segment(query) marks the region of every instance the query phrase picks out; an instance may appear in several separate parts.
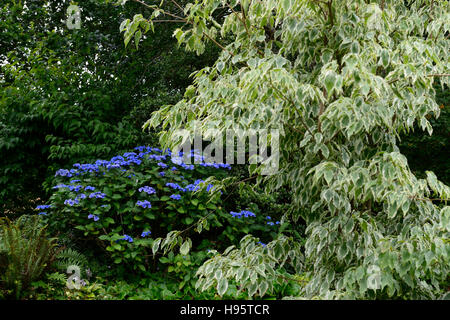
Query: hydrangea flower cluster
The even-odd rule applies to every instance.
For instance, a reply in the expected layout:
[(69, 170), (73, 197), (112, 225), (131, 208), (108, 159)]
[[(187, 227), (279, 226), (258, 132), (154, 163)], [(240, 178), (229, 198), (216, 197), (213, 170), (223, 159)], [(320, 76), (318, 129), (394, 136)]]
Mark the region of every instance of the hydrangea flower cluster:
[(256, 216), (253, 212), (246, 210), (240, 210), (242, 211), (238, 212), (231, 211), (230, 214), (234, 217), (240, 218), (245, 217), (245, 218), (250, 217), (256, 217)]
[[(200, 179), (197, 179), (193, 184), (189, 184), (184, 187), (182, 187), (177, 183), (168, 183), (165, 185), (175, 190), (178, 190), (184, 193), (190, 191), (188, 192), (192, 192), (200, 190), (201, 187), (200, 186), (201, 183), (204, 183), (204, 180)], [(208, 192), (212, 190), (213, 190), (214, 186), (213, 184), (208, 184), (206, 189), (207, 191)]]
[(36, 209), (43, 210), (53, 207), (50, 205), (38, 205), (36, 208)]
[[(204, 167), (212, 167), (217, 169), (222, 168), (230, 170), (231, 168), (230, 164), (220, 163), (206, 162), (204, 156), (200, 155), (199, 154), (198, 150), (193, 149), (195, 150), (191, 150), (191, 152), (190, 157), (194, 159), (194, 164), (197, 164)], [(191, 164), (187, 164), (183, 163), (183, 152), (180, 151), (178, 155), (172, 155), (170, 152), (172, 164), (173, 163), (179, 165), (185, 169), (189, 170), (193, 170), (195, 165)]]
[(145, 231), (143, 232), (142, 232), (141, 236), (142, 238), (146, 237), (151, 234), (151, 231)]
[(150, 201), (146, 200), (141, 201), (140, 199), (139, 201), (137, 201), (136, 205), (139, 206), (141, 206), (143, 208), (151, 208), (151, 204)]
[[(98, 160), (93, 163), (82, 164), (78, 163), (73, 165), (74, 169), (59, 169), (54, 176), (69, 177), (84, 175), (90, 173), (99, 173), (102, 168), (107, 170), (116, 169), (128, 169), (133, 166), (142, 164), (142, 159), (146, 158), (158, 161), (157, 165), (163, 168), (167, 168), (170, 166), (164, 162), (170, 159), (175, 164), (187, 170), (193, 170), (195, 165), (183, 163), (182, 158), (183, 153), (179, 151), (179, 157), (172, 156), (172, 152), (168, 149), (164, 151), (158, 148), (154, 148), (146, 146), (139, 146), (134, 149), (140, 153), (132, 152), (127, 152), (122, 155), (115, 156), (109, 160)], [(191, 150), (191, 158), (194, 158), (194, 163), (198, 163), (200, 166), (209, 167), (231, 169), (230, 164), (218, 163), (206, 163), (204, 157), (199, 155), (197, 150)], [(60, 185), (53, 187), (55, 188), (70, 187), (67, 185)], [(73, 183), (80, 182), (80, 179), (75, 179), (70, 181)], [(175, 166), (170, 170), (177, 170)], [(160, 175), (164, 175), (162, 171)]]
[(91, 214), (89, 214), (88, 217), (88, 219), (93, 219), (94, 221), (98, 221), (99, 219), (99, 217), (95, 215)]
[[(48, 209), (52, 207), (51, 205), (38, 205), (36, 208), (36, 210), (43, 210)], [(37, 214), (39, 215), (47, 215), (47, 212), (43, 211), (42, 211)]]
[(64, 204), (70, 206), (74, 206), (75, 204), (79, 204), (79, 200), (77, 199), (68, 199), (64, 201)]
[(91, 193), (89, 196), (89, 198), (97, 198), (101, 199), (105, 198), (106, 194), (101, 192), (93, 192), (95, 193)]
[(53, 189), (67, 188), (70, 191), (78, 192), (83, 188), (82, 185), (74, 185), (76, 186), (69, 184), (70, 185), (60, 184), (58, 185), (53, 187)]
[[(175, 164), (187, 170), (193, 170), (195, 165), (187, 165), (181, 161), (179, 157), (172, 157), (172, 153), (169, 149), (164, 151), (158, 148), (153, 148), (145, 146), (139, 146), (134, 149), (140, 153), (133, 152), (129, 152), (113, 157), (109, 160), (98, 160), (91, 164), (81, 164), (77, 163), (72, 166), (76, 169), (61, 169), (56, 172), (55, 176), (68, 177), (84, 175), (90, 173), (98, 173), (105, 174), (105, 172), (100, 172), (102, 168), (107, 170), (118, 169), (122, 171), (126, 171), (133, 165), (140, 165), (145, 157), (152, 160), (159, 161), (157, 165), (164, 169), (170, 166), (163, 161), (171, 160)], [(84, 191), (93, 191), (97, 188), (90, 185), (83, 187), (82, 184), (73, 185), (82, 181), (79, 179), (72, 179), (69, 184), (59, 184), (53, 187), (55, 189), (62, 189), (64, 188), (77, 193), (84, 189)], [(190, 191), (192, 192), (200, 189), (200, 184), (205, 181), (199, 179), (194, 182), (183, 187), (176, 183), (169, 182), (165, 185), (183, 193)], [(204, 157), (197, 154), (197, 150), (192, 150), (190, 156), (194, 158), (194, 162), (198, 163), (202, 166), (209, 167), (230, 169), (231, 166), (221, 163), (206, 163)], [(86, 199), (86, 195), (83, 193), (76, 196), (75, 199), (65, 199), (64, 204), (68, 206), (78, 205), (81, 199)], [(139, 192), (144, 192), (150, 195), (156, 193), (155, 189), (149, 186), (144, 186), (139, 188)], [(98, 191), (89, 194), (88, 198), (102, 199), (106, 197), (105, 193)], [(151, 208), (151, 203), (147, 200), (139, 201), (135, 204), (145, 208)], [(175, 200), (181, 199), (180, 194), (174, 194), (170, 197)], [(206, 188), (208, 192), (214, 189), (213, 184), (208, 184)], [(170, 169), (173, 171), (179, 170), (175, 165)], [(158, 174), (165, 177), (165, 172), (163, 171)], [(180, 151), (179, 156), (184, 155)], [(127, 177), (136, 176), (132, 174)]]
[(181, 199), (181, 195), (177, 194), (173, 194), (169, 197), (175, 200), (180, 200)]
[[(268, 221), (267, 224), (268, 225), (275, 226), (273, 225), (278, 225), (281, 223), (278, 221), (274, 222), (272, 221)], [(273, 219), (269, 216), (267, 216), (266, 219), (268, 220), (272, 220)]]
[[(142, 160), (145, 156), (153, 151), (162, 152), (161, 150), (157, 148), (153, 149), (149, 147), (142, 146), (137, 148), (143, 151), (138, 154), (134, 152), (128, 152), (123, 154), (123, 156), (118, 155), (114, 157), (109, 160), (98, 160), (91, 164), (83, 164), (77, 163), (72, 166), (76, 169), (59, 169), (54, 176), (70, 177), (84, 175), (90, 173), (99, 173), (102, 168), (107, 170), (128, 168), (134, 165), (138, 165), (142, 164)], [(159, 156), (152, 155), (148, 158), (158, 157), (158, 159), (164, 159), (169, 155)]]
[(124, 240), (129, 242), (131, 243), (133, 242), (133, 238), (130, 236), (125, 234), (122, 239), (119, 240)]
[(139, 192), (144, 192), (150, 195), (156, 193), (155, 189), (151, 187), (147, 186), (144, 186), (138, 189)]
[(168, 182), (170, 183), (166, 183), (166, 187), (167, 186), (176, 190), (179, 190), (183, 192), (186, 192), (186, 189), (181, 187), (181, 186), (178, 185), (180, 184), (174, 183)]

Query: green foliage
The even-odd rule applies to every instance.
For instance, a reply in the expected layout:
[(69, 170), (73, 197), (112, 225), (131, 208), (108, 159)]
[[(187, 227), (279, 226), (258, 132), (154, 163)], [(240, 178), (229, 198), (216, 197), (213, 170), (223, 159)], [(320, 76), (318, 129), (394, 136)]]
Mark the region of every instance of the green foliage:
[(229, 286), (233, 285), (232, 289), (238, 295), (242, 290), (248, 292), (248, 298), (255, 296), (263, 297), (267, 294), (274, 293), (274, 287), (283, 284), (287, 279), (295, 282), (295, 277), (285, 277), (282, 267), (289, 259), (289, 264), (294, 265), (297, 272), (301, 272), (302, 263), (304, 258), (299, 243), (288, 238), (281, 237), (267, 245), (259, 243), (253, 236), (249, 235), (243, 238), (240, 243), (238, 248), (232, 246), (226, 249), (222, 255), (214, 252), (214, 257), (210, 259), (199, 268), (197, 272), (199, 279), (196, 284), (196, 288), (200, 288), (203, 291), (215, 287), (219, 295), (222, 296), (229, 290)]
[(42, 279), (31, 283), (31, 287), (29, 291), (27, 298), (31, 299), (40, 300), (54, 300), (65, 299), (65, 294), (64, 289), (66, 286), (67, 278), (66, 274), (57, 272), (49, 272), (43, 275)]
[[(98, 157), (108, 157), (142, 143), (150, 143), (154, 138), (153, 134), (142, 134), (141, 126), (150, 109), (173, 102), (172, 98), (191, 82), (188, 77), (191, 72), (206, 65), (216, 53), (212, 48), (201, 59), (177, 49), (170, 37), (174, 27), (155, 27), (157, 33), (147, 39), (140, 52), (132, 48), (125, 49), (118, 29), (121, 19), (130, 12), (148, 13), (138, 4), (129, 3), (125, 6), (105, 5), (106, 1), (88, 0), (78, 4), (81, 9), (82, 25), (80, 29), (69, 30), (60, 22), (66, 20), (66, 11), (71, 1), (36, 1), (29, 3), (7, 0), (0, 9), (0, 62), (0, 151), (3, 156), (0, 160), (0, 209), (9, 215), (27, 212), (36, 200), (49, 198), (51, 176), (56, 169), (77, 162), (93, 161)], [(153, 107), (141, 107), (141, 100)]]
[[(277, 174), (264, 178), (268, 193), (285, 186), (292, 196), (291, 208), (284, 217), (285, 221), (296, 221), (300, 218), (307, 222), (303, 269), (297, 268), (304, 254), (283, 236), (261, 248), (252, 237), (245, 237), (240, 248), (230, 249), (208, 260), (199, 270), (201, 289), (215, 287), (220, 294), (225, 294), (231, 279), (246, 287), (250, 295), (263, 295), (277, 278), (276, 266), (286, 263), (293, 277), (302, 272), (308, 280), (302, 293), (305, 297), (334, 298), (438, 298), (448, 289), (449, 257), (450, 250), (448, 221), (450, 189), (428, 170), (425, 178), (418, 178), (411, 171), (405, 158), (399, 151), (399, 135), (410, 133), (414, 125), (431, 135), (434, 131), (429, 116), (438, 117), (441, 113), (433, 85), (438, 77), (448, 86), (449, 55), (449, 1), (422, 0), (409, 3), (402, 1), (330, 1), (272, 0), (262, 2), (205, 0), (186, 5), (182, 20), (187, 23), (173, 34), (190, 51), (203, 52), (207, 41), (213, 41), (222, 51), (213, 67), (203, 68), (195, 74), (193, 85), (187, 88), (183, 99), (173, 106), (165, 106), (153, 114), (144, 127), (164, 127), (159, 140), (167, 148), (178, 143), (171, 133), (178, 128), (190, 131), (216, 129), (219, 134), (238, 129), (277, 129), (280, 133), (280, 168)], [(127, 37), (150, 24), (153, 16), (148, 23), (142, 21), (126, 30)], [(233, 7), (221, 22), (213, 15), (223, 7)], [(262, 167), (251, 168), (251, 174), (261, 173)], [(275, 257), (277, 243), (284, 241)], [(289, 260), (286, 252), (293, 252)]]
[(1, 225), (0, 240), (0, 287), (7, 296), (12, 296), (18, 299), (28, 288), (32, 282), (38, 280), (42, 273), (49, 265), (54, 258), (54, 253), (55, 239), (47, 239), (46, 226), (43, 226), (42, 221), (39, 216), (32, 216), (24, 215), (14, 221), (4, 218), (0, 221)]
[(55, 272), (51, 273), (47, 273), (44, 279), (39, 281), (33, 282), (29, 297), (30, 299), (39, 300), (88, 300), (111, 299), (111, 296), (105, 293), (105, 286), (96, 282), (91, 283), (88, 281), (82, 280), (84, 281), (79, 289), (70, 290), (66, 287), (67, 281), (67, 277), (64, 273)]
[(239, 220), (234, 223), (227, 226), (227, 235), (237, 236), (240, 238), (230, 238), (230, 243), (236, 244), (243, 235), (239, 230), (243, 231), (246, 234), (250, 234), (258, 238), (264, 243), (269, 242), (280, 234), (289, 235), (304, 245), (304, 240), (305, 224), (303, 220), (289, 223), (284, 223), (283, 216), (291, 209), (290, 202), (292, 201), (287, 189), (281, 189), (271, 193), (266, 193), (263, 187), (245, 182), (255, 180), (250, 178), (244, 178), (237, 170), (234, 174), (232, 170), (231, 175), (235, 174), (239, 180), (233, 183), (226, 183), (227, 189), (226, 207), (230, 210), (235, 210), (247, 209), (256, 214), (256, 216), (250, 224), (247, 220)]
[[(45, 201), (56, 184), (48, 210), (39, 205), (39, 216), (24, 216), (13, 222), (4, 218), (0, 223), (0, 298), (63, 299), (269, 299), (278, 298), (435, 299), (448, 297), (450, 244), (449, 167), (448, 163), (449, 2), (428, 0), (407, 1), (225, 0), (166, 1), (158, 2), (94, 0), (81, 1), (82, 29), (72, 31), (63, 26), (69, 1), (8, 1), (0, 9), (0, 209), (3, 215), (16, 216)], [(275, 129), (280, 131), (280, 169), (274, 176), (262, 177), (262, 167), (234, 168), (231, 173), (201, 165), (189, 166), (173, 162), (161, 150), (138, 147), (139, 153), (128, 153), (103, 161), (138, 144), (157, 144), (155, 131), (161, 131), (160, 140), (165, 148), (176, 144), (172, 134), (176, 129), (195, 130)], [(71, 264), (81, 268), (83, 280), (80, 289), (67, 289), (67, 268)], [(181, 52), (169, 37), (173, 34), (179, 44), (203, 57)], [(54, 239), (47, 239), (45, 222), (59, 238), (59, 252)], [(153, 114), (143, 127), (155, 130), (144, 134), (140, 126)], [(74, 169), (53, 172), (74, 163)], [(182, 24), (161, 24), (168, 19)], [(235, 211), (247, 212), (245, 219)]]
[(199, 245), (198, 251), (186, 255), (180, 254), (182, 253), (175, 254), (171, 252), (166, 256), (159, 258), (160, 263), (167, 266), (168, 277), (170, 277), (174, 283), (178, 283), (178, 290), (182, 291), (185, 295), (188, 294), (194, 296), (198, 293), (194, 289), (197, 279), (194, 274), (197, 270), (205, 261), (208, 255), (207, 250), (207, 246), (211, 243), (205, 241), (206, 246)]

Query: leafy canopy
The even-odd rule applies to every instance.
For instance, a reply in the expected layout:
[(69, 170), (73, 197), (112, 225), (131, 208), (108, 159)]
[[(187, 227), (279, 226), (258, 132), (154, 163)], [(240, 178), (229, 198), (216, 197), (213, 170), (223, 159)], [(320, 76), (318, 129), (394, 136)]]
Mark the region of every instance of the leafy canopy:
[[(283, 237), (264, 247), (254, 245), (251, 238), (245, 238), (240, 249), (230, 249), (208, 261), (199, 271), (201, 288), (206, 289), (216, 284), (220, 294), (226, 291), (229, 280), (234, 279), (252, 294), (263, 294), (270, 288), (275, 264), (285, 262), (296, 265), (295, 273), (306, 272), (308, 281), (304, 292), (306, 296), (369, 298), (397, 297), (416, 298), (441, 296), (448, 285), (449, 257), (450, 206), (443, 205), (450, 197), (450, 188), (438, 180), (434, 173), (428, 171), (425, 179), (419, 179), (410, 171), (406, 158), (398, 151), (399, 134), (409, 132), (415, 123), (432, 135), (433, 129), (426, 116), (440, 116), (433, 85), (437, 76), (448, 86), (450, 13), (448, 1), (385, 1), (247, 0), (202, 0), (187, 5), (175, 16), (186, 24), (173, 34), (189, 50), (202, 54), (206, 42), (211, 41), (221, 48), (221, 53), (214, 66), (201, 69), (194, 75), (194, 84), (186, 89), (184, 100), (155, 112), (144, 127), (162, 126), (161, 142), (167, 147), (178, 143), (172, 134), (175, 129), (216, 129), (220, 131), (242, 129), (278, 129), (280, 133), (280, 171), (275, 175), (264, 178), (269, 192), (288, 185), (293, 195), (291, 209), (283, 219), (294, 221), (301, 217), (307, 222), (307, 241), (303, 253)], [(149, 21), (140, 16), (122, 24), (126, 40), (134, 34), (139, 38), (160, 14), (172, 17), (162, 7), (152, 6), (155, 10)], [(223, 21), (214, 20), (215, 11), (227, 11)], [(260, 168), (251, 168), (257, 174)]]

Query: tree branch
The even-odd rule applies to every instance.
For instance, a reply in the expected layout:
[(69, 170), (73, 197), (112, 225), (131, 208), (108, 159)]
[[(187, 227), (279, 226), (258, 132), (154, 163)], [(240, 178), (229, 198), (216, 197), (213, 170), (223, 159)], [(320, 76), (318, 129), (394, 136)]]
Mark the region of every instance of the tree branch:
[(333, 0), (329, 0), (327, 3), (329, 15), (329, 20), (332, 27), (334, 24), (334, 17), (332, 9), (332, 6)]
[(279, 93), (283, 99), (290, 103), (296, 110), (299, 114), (300, 118), (300, 120), (313, 139), (315, 139), (313, 134), (305, 122), (303, 118), (303, 116), (299, 109), (297, 107), (294, 101), (288, 97), (285, 96), (281, 90), (280, 90), (274, 86), (269, 72), (269, 80), (271, 87)]
[[(179, 20), (168, 20), (165, 22), (182, 22), (193, 25), (193, 22), (188, 20), (187, 19), (171, 13), (169, 12), (163, 11), (163, 14), (170, 16)], [(212, 38), (206, 33), (203, 30), (202, 34), (211, 41), (215, 44), (221, 49), (227, 52), (232, 56), (234, 56), (234, 54), (227, 49), (222, 45)], [(155, 10), (156, 10), (154, 7), (147, 4), (141, 0), (132, 0), (139, 3), (150, 9)], [(155, 21), (162, 22), (166, 20), (164, 20), (157, 20)], [(177, 2), (176, 5), (178, 5)]]

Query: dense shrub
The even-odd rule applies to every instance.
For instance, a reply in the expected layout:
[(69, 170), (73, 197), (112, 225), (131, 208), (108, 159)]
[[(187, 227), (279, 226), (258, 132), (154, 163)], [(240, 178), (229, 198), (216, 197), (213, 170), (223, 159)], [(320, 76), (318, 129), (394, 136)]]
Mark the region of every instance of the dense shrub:
[(47, 205), (37, 206), (38, 214), (46, 217), (50, 227), (55, 232), (71, 232), (73, 240), (82, 239), (87, 240), (104, 250), (114, 263), (121, 264), (124, 269), (134, 269), (145, 271), (152, 267), (152, 254), (164, 246), (166, 234), (170, 237), (178, 237), (185, 231), (206, 230), (201, 239), (195, 236), (181, 243), (179, 238), (180, 254), (159, 260), (165, 265), (172, 259), (171, 265), (182, 265), (182, 270), (175, 270), (173, 266), (167, 271), (181, 274), (181, 278), (186, 281), (190, 280), (194, 267), (198, 267), (206, 255), (189, 257), (188, 253), (193, 244), (198, 251), (223, 248), (238, 241), (242, 235), (255, 231), (261, 234), (270, 230), (274, 233), (280, 222), (271, 217), (260, 214), (256, 215), (242, 206), (238, 212), (226, 208), (221, 200), (222, 190), (209, 181), (224, 178), (228, 173), (230, 165), (204, 162), (203, 158), (192, 152), (193, 163), (199, 159), (200, 164), (185, 164), (179, 158), (173, 157), (170, 151), (164, 152), (157, 148), (142, 146), (108, 160), (99, 160), (90, 164), (74, 164), (72, 169), (61, 169), (56, 172), (54, 192)]

